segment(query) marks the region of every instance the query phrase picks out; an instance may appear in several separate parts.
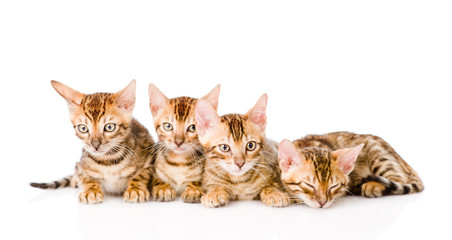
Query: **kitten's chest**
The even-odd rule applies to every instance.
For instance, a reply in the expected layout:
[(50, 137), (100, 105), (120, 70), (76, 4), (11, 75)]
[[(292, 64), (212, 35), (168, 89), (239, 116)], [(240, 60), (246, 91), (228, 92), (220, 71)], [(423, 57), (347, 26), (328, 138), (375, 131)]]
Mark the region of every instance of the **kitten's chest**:
[(250, 200), (257, 199), (262, 189), (266, 184), (266, 182), (262, 177), (258, 176), (250, 176), (246, 178), (245, 179), (246, 181), (243, 179), (237, 179), (236, 182), (233, 180), (231, 181), (232, 183), (229, 187), (231, 190), (232, 199), (237, 200)]
[(117, 164), (113, 165), (103, 165), (98, 163), (92, 162), (85, 163), (83, 169), (84, 173), (93, 178), (97, 179), (100, 183), (104, 191), (108, 193), (119, 194), (126, 190), (128, 181), (132, 175), (136, 172), (137, 168), (135, 165), (130, 164), (130, 159), (124, 159), (123, 161)]
[(188, 182), (201, 181), (202, 177), (202, 163), (197, 163), (183, 156), (174, 156), (170, 158), (162, 157), (157, 159), (155, 165), (155, 169), (157, 177), (163, 181), (171, 185), (171, 186), (178, 194), (182, 192), (186, 187)]

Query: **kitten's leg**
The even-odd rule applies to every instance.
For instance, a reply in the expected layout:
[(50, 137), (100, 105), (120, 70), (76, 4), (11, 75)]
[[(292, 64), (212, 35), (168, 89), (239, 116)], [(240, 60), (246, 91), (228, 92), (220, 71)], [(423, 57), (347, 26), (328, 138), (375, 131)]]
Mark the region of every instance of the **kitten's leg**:
[(288, 194), (273, 186), (269, 186), (264, 188), (263, 188), (260, 194), (261, 199), (266, 205), (274, 207), (284, 207), (288, 205), (289, 205), (290, 201), (289, 195)]
[(217, 186), (207, 190), (206, 194), (202, 196), (201, 201), (201, 202), (204, 206), (214, 208), (218, 207), (223, 206), (229, 202), (230, 198), (230, 196), (226, 189)]
[(181, 199), (186, 203), (200, 203), (201, 201), (202, 191), (201, 182), (190, 182), (187, 186), (185, 190), (181, 195)]
[(99, 182), (91, 178), (86, 176), (81, 175), (80, 174), (79, 179), (80, 180), (79, 185), (82, 190), (80, 194), (79, 193), (79, 198), (80, 202), (88, 204), (93, 204), (100, 203), (103, 201), (103, 197), (104, 195), (101, 189), (101, 186)]
[(124, 201), (133, 203), (149, 201), (150, 199), (150, 194), (148, 189), (148, 185), (150, 181), (152, 175), (152, 171), (150, 167), (142, 169), (135, 177), (134, 177), (128, 181), (128, 187), (126, 191), (124, 192), (123, 197)]
[(171, 201), (175, 200), (176, 196), (176, 192), (175, 191), (169, 184), (165, 183), (159, 179), (155, 176), (154, 175), (154, 179), (152, 183), (152, 195), (154, 199), (154, 200), (164, 202)]

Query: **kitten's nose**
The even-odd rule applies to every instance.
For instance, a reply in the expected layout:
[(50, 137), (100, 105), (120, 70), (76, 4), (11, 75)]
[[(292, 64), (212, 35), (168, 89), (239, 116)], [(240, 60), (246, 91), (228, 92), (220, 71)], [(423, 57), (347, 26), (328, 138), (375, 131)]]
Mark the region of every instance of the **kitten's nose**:
[(240, 169), (244, 166), (245, 162), (243, 161), (235, 161), (235, 163), (239, 168)]
[(179, 148), (183, 143), (185, 141), (182, 139), (178, 139), (176, 138), (174, 142)]
[(322, 208), (327, 202), (327, 200), (318, 200), (319, 205), (320, 203), (320, 208)]
[(93, 139), (95, 140), (91, 140), (91, 145), (94, 149), (95, 147), (95, 150), (98, 150), (101, 144), (101, 141), (97, 139)]

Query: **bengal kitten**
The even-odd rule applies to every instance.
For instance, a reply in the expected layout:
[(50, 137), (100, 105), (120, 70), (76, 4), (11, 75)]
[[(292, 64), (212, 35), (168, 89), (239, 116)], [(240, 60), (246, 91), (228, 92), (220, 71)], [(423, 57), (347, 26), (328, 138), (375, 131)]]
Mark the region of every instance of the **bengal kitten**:
[(136, 83), (134, 79), (127, 87), (117, 93), (105, 93), (83, 94), (57, 81), (52, 81), (52, 86), (68, 103), (70, 118), (75, 130), (76, 135), (84, 142), (81, 159), (76, 165), (75, 174), (51, 183), (31, 183), (31, 186), (44, 189), (55, 189), (69, 186), (82, 188), (78, 200), (88, 204), (102, 203), (105, 192), (115, 194), (123, 194), (123, 199), (128, 202), (144, 202), (150, 199), (148, 186), (151, 176), (150, 160), (147, 156), (153, 144), (152, 138), (145, 127), (131, 117), (135, 102)]
[(355, 195), (361, 195), (372, 198), (387, 195), (398, 195), (419, 192), (423, 190), (423, 184), (416, 171), (404, 161), (387, 142), (378, 136), (356, 134), (348, 132), (336, 132), (323, 135), (310, 135), (292, 142), (283, 139), (279, 147), (279, 164), (282, 171), (282, 180), (289, 192), (309, 206), (317, 208), (327, 208), (338, 197), (348, 192)]
[(196, 125), (200, 141), (206, 153), (205, 170), (203, 176), (203, 188), (206, 192), (201, 201), (205, 207), (216, 207), (223, 206), (230, 200), (246, 200), (261, 199), (267, 206), (282, 207), (288, 205), (290, 200), (288, 195), (282, 191), (279, 172), (277, 165), (277, 143), (265, 138), (267, 95), (264, 94), (253, 108), (247, 114), (228, 114), (220, 117), (210, 105), (204, 101), (199, 101), (195, 109)]
[[(198, 203), (202, 194), (201, 181), (205, 157), (202, 147), (199, 142), (195, 124), (194, 110), (198, 99), (189, 97), (180, 97), (169, 99), (154, 85), (150, 83), (149, 88), (150, 106), (153, 117), (154, 126), (158, 136), (159, 141), (156, 145), (153, 163), (155, 167), (155, 177), (152, 184), (152, 195), (155, 200), (162, 201), (172, 201), (176, 198), (177, 194), (181, 194), (181, 199), (187, 203)], [(215, 109), (217, 110), (220, 87), (218, 84), (211, 92), (202, 98), (207, 101)]]

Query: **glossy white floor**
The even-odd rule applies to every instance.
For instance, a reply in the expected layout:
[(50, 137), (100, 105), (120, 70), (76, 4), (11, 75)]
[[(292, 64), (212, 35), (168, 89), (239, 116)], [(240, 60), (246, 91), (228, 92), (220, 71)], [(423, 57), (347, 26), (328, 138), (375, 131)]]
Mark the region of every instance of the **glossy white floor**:
[[(381, 1), (370, 3), (359, 1), (318, 1), (306, 3), (298, 1), (234, 1), (220, 2), (210, 1), (147, 1), (143, 3), (123, 3), (83, 1), (68, 3), (61, 1), (1, 1), (0, 6), (0, 90), (2, 140), (0, 218), (2, 239), (295, 239), (450, 239), (450, 221), (447, 217), (451, 215), (449, 178), (452, 165), (450, 150), (452, 132), (451, 95), (452, 61), (451, 4), (447, 1)], [(292, 206), (280, 209), (271, 208), (258, 201), (234, 202), (220, 209), (208, 209), (198, 204), (192, 205), (180, 202), (132, 204), (124, 203), (120, 197), (107, 196), (102, 204), (89, 206), (77, 203), (78, 188), (44, 191), (29, 187), (28, 182), (54, 180), (71, 173), (80, 155), (81, 142), (74, 136), (64, 100), (50, 87), (50, 80), (55, 79), (83, 92), (118, 91), (133, 78), (137, 79), (137, 102), (133, 115), (147, 127), (153, 129), (147, 101), (147, 85), (152, 81), (169, 97), (184, 95), (198, 97), (204, 95), (218, 83), (222, 84), (219, 107), (220, 114), (247, 111), (264, 91), (269, 94), (267, 136), (279, 141), (284, 138), (295, 139), (306, 134), (345, 130), (382, 136), (418, 171), (427, 189), (419, 194), (368, 199), (361, 197), (345, 197), (327, 209), (312, 209), (305, 206)]]

